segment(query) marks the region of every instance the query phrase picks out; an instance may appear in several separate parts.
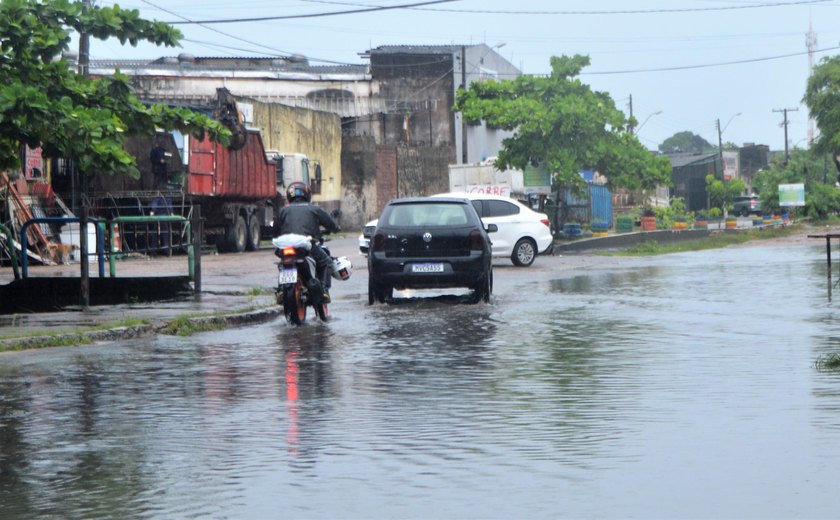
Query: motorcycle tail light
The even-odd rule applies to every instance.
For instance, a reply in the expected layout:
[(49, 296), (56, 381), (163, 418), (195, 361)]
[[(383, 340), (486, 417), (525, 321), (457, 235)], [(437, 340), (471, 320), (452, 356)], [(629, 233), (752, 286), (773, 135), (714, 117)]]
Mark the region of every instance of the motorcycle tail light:
[(282, 251), (282, 255), (285, 256), (294, 256), (296, 255), (295, 248), (291, 247), (284, 247)]
[(479, 230), (473, 230), (469, 236), (470, 246), (472, 250), (483, 250), (485, 243), (484, 238), (482, 234)]

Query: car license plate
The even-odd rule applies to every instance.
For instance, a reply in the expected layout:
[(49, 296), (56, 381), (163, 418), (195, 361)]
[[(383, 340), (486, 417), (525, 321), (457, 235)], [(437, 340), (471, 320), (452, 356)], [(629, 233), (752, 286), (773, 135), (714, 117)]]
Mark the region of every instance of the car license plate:
[(297, 270), (293, 268), (282, 268), (279, 270), (278, 283), (279, 285), (288, 284), (292, 284), (297, 282)]
[(444, 272), (444, 267), (443, 263), (421, 263), (417, 264), (412, 264), (412, 273), (440, 273)]

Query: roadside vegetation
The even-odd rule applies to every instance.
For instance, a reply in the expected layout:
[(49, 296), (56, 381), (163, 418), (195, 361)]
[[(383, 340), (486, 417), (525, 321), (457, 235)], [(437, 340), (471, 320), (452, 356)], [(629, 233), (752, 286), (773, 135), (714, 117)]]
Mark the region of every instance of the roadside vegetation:
[(821, 356), (817, 359), (815, 363), (815, 367), (819, 370), (830, 371), (840, 371), (840, 353), (833, 353), (826, 356)]
[(0, 338), (0, 352), (17, 351), (30, 349), (80, 345), (91, 342), (90, 334), (95, 332), (114, 329), (139, 327), (151, 325), (149, 320), (130, 318), (117, 322), (105, 323), (93, 326), (64, 331), (52, 331), (36, 332), (30, 331), (14, 335), (5, 335)]
[(705, 238), (667, 243), (658, 243), (654, 241), (647, 241), (622, 251), (599, 253), (604, 256), (652, 256), (668, 254), (722, 248), (754, 240), (771, 239), (788, 236), (800, 232), (799, 224), (791, 226), (764, 228), (734, 233), (714, 233)]

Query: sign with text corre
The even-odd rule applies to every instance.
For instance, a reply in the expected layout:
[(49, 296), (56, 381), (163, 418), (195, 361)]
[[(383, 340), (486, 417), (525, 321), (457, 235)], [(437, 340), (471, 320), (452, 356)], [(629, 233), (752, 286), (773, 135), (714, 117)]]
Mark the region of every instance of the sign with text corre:
[(804, 184), (801, 183), (797, 184), (781, 184), (778, 186), (779, 194), (779, 201), (780, 207), (800, 207), (805, 206), (805, 189)]
[(481, 194), (502, 196), (507, 197), (511, 197), (511, 188), (509, 185), (497, 184), (471, 184), (467, 186), (467, 192), (473, 194)]

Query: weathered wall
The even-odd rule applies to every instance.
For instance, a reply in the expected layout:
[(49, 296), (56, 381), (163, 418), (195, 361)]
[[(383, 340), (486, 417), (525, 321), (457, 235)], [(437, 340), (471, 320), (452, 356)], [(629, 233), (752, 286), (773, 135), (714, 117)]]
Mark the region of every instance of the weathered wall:
[(448, 168), (449, 160), (453, 151), (453, 147), (436, 147), (432, 148), (399, 146), (396, 148), (397, 154), (397, 172), (398, 186), (397, 190), (400, 197), (425, 196), (449, 191)]
[(371, 73), (378, 83), (379, 89), (378, 97), (382, 99), (386, 112), (381, 121), (382, 143), (422, 144), (435, 146), (454, 144), (455, 132), (451, 110), (454, 100), (453, 58), (451, 54), (420, 54), (408, 53), (404, 54), (374, 53), (371, 57)]
[(341, 215), (340, 224), (342, 228), (350, 230), (361, 229), (366, 222), (377, 217), (380, 209), (377, 205), (376, 160), (376, 146), (373, 136), (365, 137), (345, 137), (342, 145), (341, 162), (342, 180)]
[(379, 213), (388, 201), (399, 196), (398, 191), (397, 164), (397, 147), (392, 145), (381, 145), (376, 147), (376, 186), (377, 190), (376, 213)]
[(281, 152), (306, 154), (312, 163), (311, 175), (314, 179), (315, 163), (320, 163), (322, 170), (322, 182), (320, 195), (313, 195), (313, 201), (320, 203), (328, 210), (340, 207), (342, 194), (341, 155), (342, 139), (340, 117), (335, 114), (248, 100), (243, 100), (253, 105), (253, 124), (261, 129), (266, 149)]

